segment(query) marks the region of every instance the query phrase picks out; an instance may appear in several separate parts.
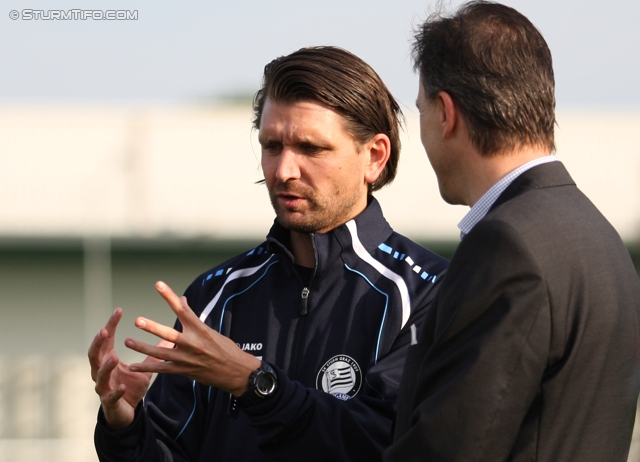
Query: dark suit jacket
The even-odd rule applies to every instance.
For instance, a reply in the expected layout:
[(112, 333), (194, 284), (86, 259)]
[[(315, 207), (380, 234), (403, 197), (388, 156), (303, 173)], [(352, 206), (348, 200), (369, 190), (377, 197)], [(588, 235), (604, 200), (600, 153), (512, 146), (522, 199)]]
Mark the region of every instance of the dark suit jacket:
[(640, 285), (629, 255), (615, 230), (578, 189), (560, 161), (536, 166), (520, 176), (505, 190), (488, 213), (461, 242), (442, 281), (438, 299), (421, 330), (418, 343), (409, 350), (399, 396), (394, 442), (384, 455), (386, 461), (626, 461), (635, 414), (638, 385), (637, 377), (640, 306)]

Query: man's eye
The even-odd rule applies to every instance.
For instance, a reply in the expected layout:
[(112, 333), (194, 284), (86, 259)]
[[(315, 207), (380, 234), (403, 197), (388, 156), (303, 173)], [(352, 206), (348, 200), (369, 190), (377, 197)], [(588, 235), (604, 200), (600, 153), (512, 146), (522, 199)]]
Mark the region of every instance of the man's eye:
[(274, 154), (280, 152), (281, 148), (281, 145), (277, 144), (273, 143), (275, 144), (268, 144), (263, 146), (263, 150), (268, 153), (270, 154)]
[(309, 154), (315, 154), (320, 153), (322, 149), (319, 147), (314, 145), (308, 144), (303, 144), (301, 147), (304, 153)]

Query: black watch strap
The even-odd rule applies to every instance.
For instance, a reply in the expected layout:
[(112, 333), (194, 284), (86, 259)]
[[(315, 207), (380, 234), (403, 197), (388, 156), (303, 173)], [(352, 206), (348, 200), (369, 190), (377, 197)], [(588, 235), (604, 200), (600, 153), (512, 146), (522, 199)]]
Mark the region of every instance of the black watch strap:
[(249, 406), (263, 402), (274, 394), (278, 386), (276, 373), (268, 363), (262, 362), (260, 367), (254, 371), (250, 376), (247, 389), (237, 400), (242, 407)]

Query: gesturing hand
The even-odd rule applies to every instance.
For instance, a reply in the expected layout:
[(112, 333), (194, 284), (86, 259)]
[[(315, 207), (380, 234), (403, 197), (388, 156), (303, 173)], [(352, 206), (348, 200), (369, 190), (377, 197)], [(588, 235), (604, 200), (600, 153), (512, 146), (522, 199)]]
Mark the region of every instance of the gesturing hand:
[[(135, 408), (145, 395), (150, 383), (151, 373), (142, 373), (131, 371), (129, 366), (119, 360), (114, 348), (116, 328), (123, 315), (122, 309), (117, 308), (108, 321), (104, 328), (100, 330), (92, 342), (88, 352), (92, 378), (96, 384), (94, 389), (100, 398), (107, 423), (111, 429), (121, 429), (127, 427), (133, 421)], [(154, 357), (147, 357), (145, 363), (157, 361)], [(165, 346), (170, 346), (169, 342), (161, 342)]]
[(260, 366), (260, 360), (249, 354), (244, 352), (231, 340), (215, 331), (200, 320), (188, 305), (185, 297), (178, 297), (164, 282), (157, 282), (156, 289), (167, 302), (182, 324), (183, 333), (171, 328), (142, 317), (136, 318), (135, 325), (139, 328), (175, 345), (172, 349), (159, 345), (153, 346), (130, 338), (126, 339), (125, 345), (131, 349), (162, 361), (135, 363), (128, 368), (133, 372), (144, 372), (149, 374), (153, 372), (179, 374), (204, 384), (216, 387), (238, 396), (246, 391), (250, 374)]

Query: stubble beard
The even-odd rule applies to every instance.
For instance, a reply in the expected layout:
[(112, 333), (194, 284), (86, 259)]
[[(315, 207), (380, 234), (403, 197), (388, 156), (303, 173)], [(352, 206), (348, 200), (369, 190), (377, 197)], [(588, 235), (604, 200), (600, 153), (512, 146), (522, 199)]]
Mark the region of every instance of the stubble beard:
[[(333, 202), (343, 195), (338, 191), (333, 195), (329, 195), (328, 199), (320, 198), (312, 191), (300, 191), (300, 188), (294, 188), (287, 186), (275, 187), (270, 194), (270, 199), (278, 221), (284, 228), (304, 234), (310, 234), (318, 232), (327, 232), (343, 224), (352, 218), (349, 214), (357, 199), (353, 196), (342, 197), (348, 202), (341, 204)], [(281, 206), (278, 202), (277, 194), (283, 192), (290, 192), (305, 199), (306, 203), (304, 209), (292, 211)], [(291, 215), (299, 215), (299, 220)]]

